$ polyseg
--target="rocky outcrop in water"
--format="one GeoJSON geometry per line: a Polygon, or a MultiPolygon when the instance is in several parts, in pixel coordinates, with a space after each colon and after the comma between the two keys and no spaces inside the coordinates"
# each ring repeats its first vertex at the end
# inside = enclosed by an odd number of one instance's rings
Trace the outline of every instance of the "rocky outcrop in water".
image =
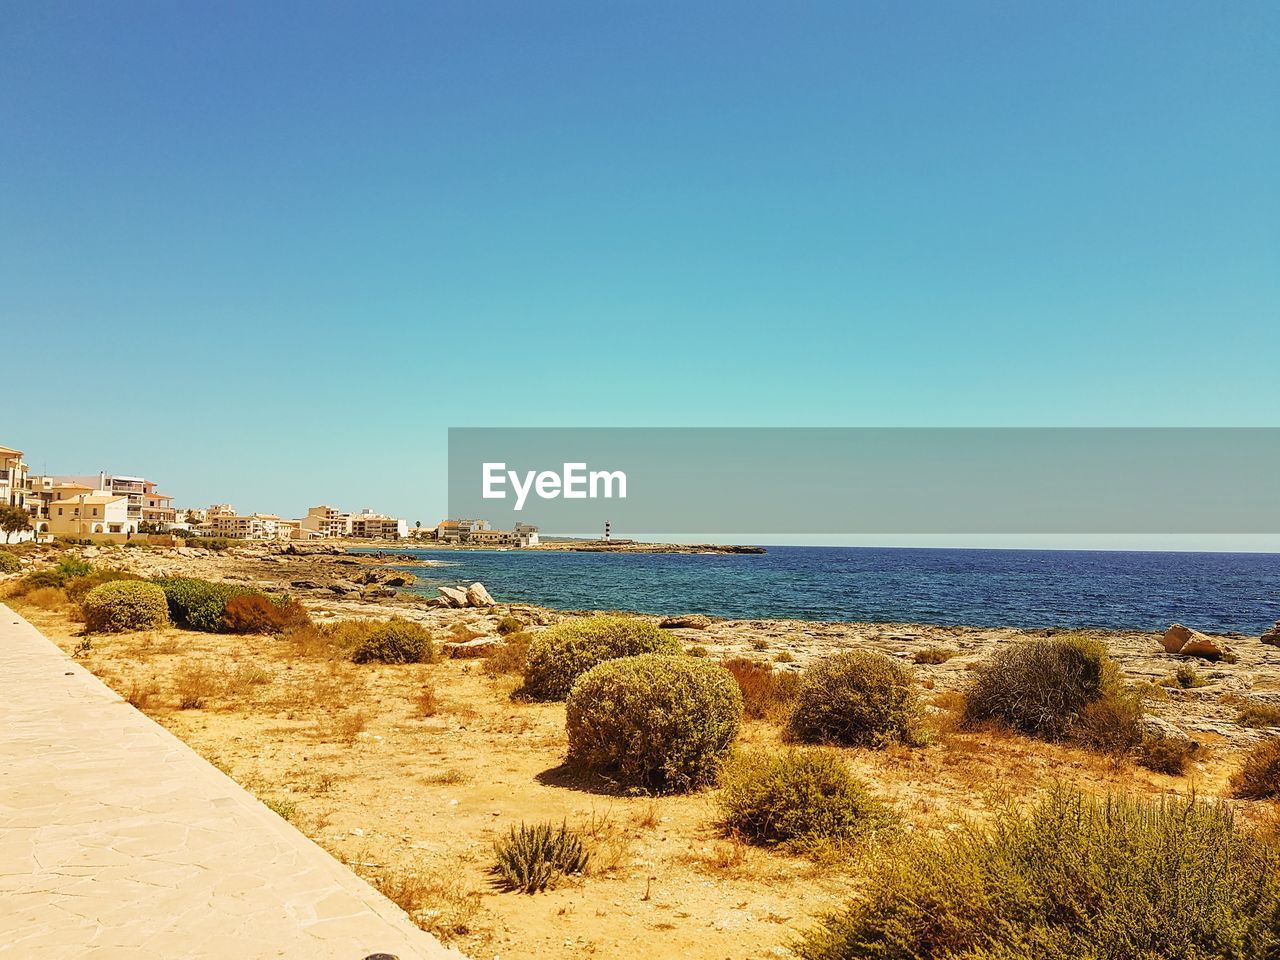
{"type": "Polygon", "coordinates": [[[1280,620],[1277,623],[1263,633],[1260,639],[1263,644],[1280,647],[1280,620]]]}

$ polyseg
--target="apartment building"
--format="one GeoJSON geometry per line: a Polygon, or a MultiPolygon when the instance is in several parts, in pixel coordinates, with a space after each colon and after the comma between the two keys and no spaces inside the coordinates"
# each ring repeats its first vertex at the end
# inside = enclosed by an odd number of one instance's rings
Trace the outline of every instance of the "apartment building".
{"type": "Polygon", "coordinates": [[[243,516],[220,513],[208,519],[206,527],[208,533],[214,536],[237,539],[260,540],[273,540],[290,539],[298,528],[296,521],[283,520],[276,515],[259,513],[243,516]]]}
{"type": "Polygon", "coordinates": [[[521,522],[516,523],[513,530],[494,530],[488,521],[473,519],[443,520],[436,528],[436,537],[439,541],[447,543],[470,544],[478,546],[504,546],[523,547],[534,546],[539,543],[537,526],[521,522]]]}
{"type": "Polygon", "coordinates": [[[376,513],[367,507],[357,514],[345,513],[329,505],[318,505],[308,509],[307,515],[299,521],[299,535],[308,538],[400,539],[408,536],[408,524],[405,520],[376,513]]]}
{"type": "Polygon", "coordinates": [[[39,521],[41,532],[64,537],[109,537],[125,540],[137,532],[138,521],[129,516],[127,497],[103,493],[88,493],[52,501],[47,507],[47,516],[39,521]]]}
{"type": "Polygon", "coordinates": [[[173,524],[177,521],[177,512],[173,506],[173,497],[157,492],[155,483],[146,480],[142,497],[141,514],[141,521],[166,526],[173,524]]]}
{"type": "Polygon", "coordinates": [[[342,538],[350,535],[351,531],[349,515],[343,513],[336,508],[326,505],[319,505],[309,508],[306,515],[300,521],[300,526],[305,536],[324,538],[342,538]]]}
{"type": "Polygon", "coordinates": [[[12,448],[0,446],[0,505],[27,508],[29,485],[28,468],[23,459],[23,452],[12,448]]]}
{"type": "Polygon", "coordinates": [[[60,475],[53,478],[55,482],[85,485],[96,491],[126,498],[129,517],[137,523],[153,518],[151,522],[172,523],[176,518],[171,506],[172,498],[158,493],[156,484],[141,477],[111,474],[104,471],[94,475],[60,475]],[[147,506],[149,500],[152,506],[147,506]],[[143,511],[149,511],[149,516],[143,511]]]}
{"type": "Polygon", "coordinates": [[[350,517],[350,536],[357,538],[380,539],[400,539],[408,536],[408,525],[406,520],[375,513],[367,508],[350,517]]]}
{"type": "Polygon", "coordinates": [[[488,521],[476,519],[463,519],[455,520],[445,519],[436,527],[436,537],[440,542],[451,543],[459,543],[468,542],[473,533],[488,531],[492,528],[488,521]]]}

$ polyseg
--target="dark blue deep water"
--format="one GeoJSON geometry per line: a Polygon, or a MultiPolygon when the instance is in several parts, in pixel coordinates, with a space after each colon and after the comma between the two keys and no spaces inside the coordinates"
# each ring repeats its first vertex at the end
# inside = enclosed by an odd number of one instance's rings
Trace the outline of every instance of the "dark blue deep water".
{"type": "Polygon", "coordinates": [[[791,547],[770,547],[764,555],[613,554],[553,552],[422,550],[408,552],[448,564],[440,567],[405,567],[420,577],[415,589],[434,597],[436,585],[483,581],[498,601],[527,602],[558,609],[612,609],[661,614],[694,612],[733,618],[782,618],[1034,627],[1059,626],[1162,630],[1174,621],[1209,631],[1257,634],[1280,618],[1280,554],[1258,554],[791,547]]]}

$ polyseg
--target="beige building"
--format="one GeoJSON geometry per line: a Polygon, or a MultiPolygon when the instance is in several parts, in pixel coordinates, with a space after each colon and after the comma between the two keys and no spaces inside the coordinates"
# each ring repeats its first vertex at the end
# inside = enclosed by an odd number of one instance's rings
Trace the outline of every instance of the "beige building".
{"type": "Polygon", "coordinates": [[[311,538],[330,538],[395,539],[408,537],[408,521],[373,512],[367,508],[356,514],[348,514],[328,505],[318,505],[308,509],[307,515],[300,519],[300,536],[311,538]]]}
{"type": "Polygon", "coordinates": [[[304,535],[309,537],[338,538],[350,536],[349,516],[328,505],[319,505],[309,508],[305,516],[299,522],[304,535]]]}
{"type": "Polygon", "coordinates": [[[12,448],[0,446],[0,505],[28,508],[29,481],[27,464],[23,461],[23,452],[12,448]]]}
{"type": "Polygon", "coordinates": [[[494,530],[488,521],[473,519],[443,520],[436,528],[436,539],[446,543],[473,544],[479,546],[502,546],[525,547],[538,545],[539,541],[537,526],[521,522],[516,524],[513,530],[494,530]]]}
{"type": "Polygon", "coordinates": [[[156,491],[156,484],[146,481],[142,495],[141,520],[148,523],[169,526],[177,521],[177,513],[172,504],[173,498],[168,495],[161,494],[156,491]]]}
{"type": "Polygon", "coordinates": [[[269,514],[253,514],[245,516],[219,514],[207,520],[207,529],[210,535],[237,539],[264,540],[289,539],[297,527],[297,521],[282,520],[278,516],[269,514]]]}
{"type": "Polygon", "coordinates": [[[97,493],[80,495],[51,502],[47,508],[48,516],[41,521],[42,533],[46,532],[56,537],[100,537],[124,540],[136,533],[138,521],[129,516],[127,497],[109,494],[97,493]]]}
{"type": "Polygon", "coordinates": [[[156,484],[141,477],[110,474],[101,470],[97,475],[61,475],[53,478],[55,482],[84,485],[94,490],[126,498],[129,517],[138,523],[148,520],[167,524],[174,522],[175,516],[171,506],[172,498],[158,493],[156,484]]]}

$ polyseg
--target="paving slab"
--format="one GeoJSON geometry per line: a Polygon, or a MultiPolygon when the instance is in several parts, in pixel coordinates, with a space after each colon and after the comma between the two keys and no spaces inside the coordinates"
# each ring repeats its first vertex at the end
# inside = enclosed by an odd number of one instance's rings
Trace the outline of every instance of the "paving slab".
{"type": "Polygon", "coordinates": [[[360,960],[374,954],[389,954],[404,960],[460,960],[461,956],[415,926],[400,909],[163,728],[136,710],[6,606],[0,603],[0,957],[38,957],[42,960],[176,960],[183,957],[215,960],[360,960]]]}

